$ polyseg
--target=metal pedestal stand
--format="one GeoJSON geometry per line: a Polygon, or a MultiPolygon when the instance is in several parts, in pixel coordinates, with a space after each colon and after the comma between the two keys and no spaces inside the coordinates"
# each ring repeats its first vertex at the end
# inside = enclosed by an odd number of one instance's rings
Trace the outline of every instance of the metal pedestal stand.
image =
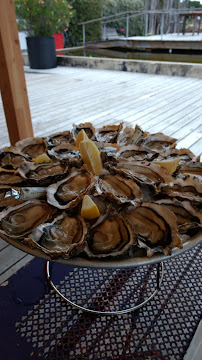
{"type": "Polygon", "coordinates": [[[75,303],[70,300],[61,293],[54,284],[51,279],[50,268],[50,263],[48,260],[46,266],[46,271],[47,279],[49,283],[55,292],[67,303],[77,308],[77,309],[85,311],[90,313],[102,315],[120,315],[129,313],[143,306],[153,298],[157,293],[161,286],[163,278],[164,269],[163,262],[158,263],[157,265],[156,284],[157,282],[156,288],[150,296],[145,300],[139,304],[133,307],[127,309],[115,311],[99,311],[86,308],[82,307],[75,303]]]}

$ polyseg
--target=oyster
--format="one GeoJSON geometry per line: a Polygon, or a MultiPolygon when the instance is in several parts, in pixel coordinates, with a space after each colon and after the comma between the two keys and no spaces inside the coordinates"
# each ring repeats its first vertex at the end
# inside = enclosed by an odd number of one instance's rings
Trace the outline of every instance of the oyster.
{"type": "Polygon", "coordinates": [[[106,125],[101,128],[97,129],[95,132],[95,137],[97,141],[99,141],[109,143],[115,143],[117,139],[117,137],[119,133],[122,128],[122,123],[119,125],[106,125]]]}
{"type": "Polygon", "coordinates": [[[166,255],[171,254],[172,247],[176,246],[181,247],[182,242],[178,235],[177,230],[176,216],[169,210],[163,206],[153,203],[142,203],[141,205],[134,207],[129,208],[125,213],[126,218],[132,225],[134,230],[137,235],[137,239],[139,246],[145,248],[147,251],[147,256],[152,256],[156,252],[162,251],[166,255]]]}
{"type": "Polygon", "coordinates": [[[120,146],[127,145],[134,145],[139,143],[141,139],[145,136],[145,134],[141,128],[137,125],[136,125],[134,130],[129,124],[125,123],[121,123],[121,128],[117,138],[117,144],[122,145],[120,146]]]}
{"type": "Polygon", "coordinates": [[[128,222],[122,215],[116,214],[101,216],[95,224],[90,228],[87,242],[88,242],[85,252],[91,257],[98,257],[115,256],[123,254],[133,245],[135,241],[135,237],[133,233],[131,225],[128,222]]]}
{"type": "Polygon", "coordinates": [[[17,150],[12,146],[1,149],[0,150],[0,165],[2,168],[11,169],[16,169],[23,163],[31,161],[31,159],[27,156],[25,155],[21,152],[17,150]]]}
{"type": "Polygon", "coordinates": [[[173,148],[170,149],[170,148],[163,152],[161,152],[161,156],[164,158],[171,158],[180,157],[180,164],[183,163],[191,161],[194,159],[196,159],[198,162],[198,158],[188,149],[184,148],[179,149],[173,148]]]}
{"type": "Polygon", "coordinates": [[[118,203],[122,203],[130,201],[136,201],[142,199],[143,199],[143,194],[139,187],[132,179],[126,178],[122,176],[117,174],[113,175],[109,173],[108,173],[101,176],[100,177],[96,186],[97,193],[100,194],[106,194],[109,199],[117,201],[118,203]]]}
{"type": "Polygon", "coordinates": [[[87,227],[83,219],[79,216],[75,217],[71,217],[64,213],[56,218],[52,223],[48,223],[40,225],[23,241],[33,248],[39,249],[48,254],[53,258],[57,258],[60,256],[67,258],[71,256],[75,256],[82,252],[86,244],[85,240],[85,236],[87,232],[87,227]]]}
{"type": "Polygon", "coordinates": [[[81,167],[83,163],[82,159],[78,150],[75,146],[71,144],[66,144],[64,143],[60,145],[52,148],[51,150],[48,150],[49,155],[54,158],[60,161],[66,160],[71,166],[80,167],[81,167]]]}
{"type": "Polygon", "coordinates": [[[199,202],[199,204],[202,200],[202,185],[197,178],[195,178],[187,176],[186,178],[178,178],[172,181],[171,183],[167,184],[161,184],[160,189],[161,187],[161,192],[164,196],[166,195],[172,198],[176,198],[180,200],[188,200],[192,201],[196,203],[199,202]]]}
{"type": "Polygon", "coordinates": [[[84,169],[73,172],[66,178],[54,184],[50,185],[47,189],[47,201],[54,206],[60,209],[66,209],[71,208],[77,206],[80,201],[82,200],[84,195],[89,193],[96,180],[91,173],[84,169]]]}
{"type": "Polygon", "coordinates": [[[94,126],[90,123],[86,122],[87,123],[82,123],[78,125],[73,124],[73,130],[72,132],[74,140],[76,141],[76,138],[79,132],[83,129],[87,135],[88,137],[89,138],[93,140],[94,138],[95,130],[94,126]]]}
{"type": "Polygon", "coordinates": [[[27,138],[23,140],[19,141],[15,144],[15,147],[21,151],[22,153],[27,155],[32,158],[36,158],[39,155],[46,153],[47,147],[47,145],[44,139],[42,138],[34,137],[36,138],[27,138]]]}
{"type": "Polygon", "coordinates": [[[29,179],[33,181],[34,182],[40,183],[40,185],[47,183],[49,184],[56,181],[56,177],[58,179],[63,177],[67,175],[68,168],[66,164],[63,164],[59,162],[55,162],[57,163],[39,164],[25,164],[21,165],[18,169],[18,174],[25,179],[29,179]]]}
{"type": "Polygon", "coordinates": [[[190,175],[194,177],[197,177],[200,182],[202,182],[202,163],[198,162],[189,162],[189,163],[181,165],[179,172],[184,175],[190,175]]]}
{"type": "Polygon", "coordinates": [[[11,170],[2,168],[0,168],[0,185],[2,185],[21,184],[24,180],[15,170],[11,170]]]}
{"type": "Polygon", "coordinates": [[[157,201],[157,203],[167,208],[171,211],[176,215],[177,221],[178,231],[183,234],[185,233],[190,235],[191,236],[195,235],[196,233],[202,229],[202,212],[192,206],[191,202],[187,201],[183,201],[181,202],[175,199],[171,200],[172,199],[164,199],[157,201]]]}
{"type": "Polygon", "coordinates": [[[44,201],[36,200],[31,200],[33,201],[28,201],[16,206],[10,207],[0,213],[0,235],[5,239],[11,238],[14,239],[22,239],[32,232],[34,228],[35,228],[44,222],[51,218],[55,211],[56,210],[44,201]]]}
{"type": "Polygon", "coordinates": [[[173,179],[166,169],[159,165],[147,162],[129,161],[125,160],[125,162],[121,161],[117,164],[117,168],[129,175],[135,177],[133,178],[138,179],[143,183],[153,184],[158,183],[168,183],[172,182],[173,179]]]}
{"type": "Polygon", "coordinates": [[[64,143],[68,143],[68,144],[72,141],[71,132],[69,131],[62,131],[64,132],[59,132],[47,137],[46,139],[48,146],[52,148],[52,147],[56,147],[64,143]]]}
{"type": "Polygon", "coordinates": [[[117,159],[121,159],[118,161],[123,161],[123,159],[130,159],[136,161],[141,161],[145,160],[147,161],[151,161],[158,156],[158,152],[157,154],[156,152],[146,148],[146,147],[135,145],[126,145],[128,146],[123,146],[122,148],[117,150],[114,155],[114,157],[117,159]]]}
{"type": "Polygon", "coordinates": [[[8,186],[1,185],[0,188],[0,208],[17,205],[21,203],[19,200],[11,197],[5,197],[5,196],[8,190],[9,192],[11,188],[12,187],[8,186]]]}
{"type": "Polygon", "coordinates": [[[167,136],[162,133],[157,133],[155,134],[151,134],[144,138],[142,145],[156,151],[161,152],[159,151],[164,151],[169,148],[173,148],[177,145],[176,144],[177,139],[167,136]]]}

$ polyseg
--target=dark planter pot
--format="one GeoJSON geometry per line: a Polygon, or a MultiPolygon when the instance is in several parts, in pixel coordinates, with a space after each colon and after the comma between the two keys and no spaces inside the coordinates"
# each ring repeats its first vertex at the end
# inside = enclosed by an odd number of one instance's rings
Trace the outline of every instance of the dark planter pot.
{"type": "Polygon", "coordinates": [[[53,68],[57,66],[57,61],[55,47],[55,42],[54,37],[28,37],[26,38],[27,42],[28,54],[30,66],[30,68],[35,69],[46,69],[53,68]]]}

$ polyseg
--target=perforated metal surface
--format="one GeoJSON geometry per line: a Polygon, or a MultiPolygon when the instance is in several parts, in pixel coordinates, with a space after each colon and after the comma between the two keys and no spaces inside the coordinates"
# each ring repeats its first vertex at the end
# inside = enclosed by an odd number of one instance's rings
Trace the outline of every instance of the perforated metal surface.
{"type": "MultiPolygon", "coordinates": [[[[201,313],[201,255],[200,246],[197,247],[178,258],[171,259],[165,263],[165,275],[162,287],[157,296],[144,307],[128,315],[120,316],[96,316],[78,311],[61,301],[53,290],[32,307],[32,309],[15,324],[17,335],[25,341],[30,343],[30,359],[55,359],[59,360],[88,359],[133,359],[178,360],[182,359],[198,325],[201,313]]],[[[60,277],[64,276],[64,280],[56,281],[59,289],[77,303],[96,309],[114,309],[135,304],[149,294],[155,282],[154,265],[131,269],[113,270],[91,269],[81,268],[71,270],[69,276],[62,271],[60,277]]],[[[62,265],[53,265],[57,267],[62,265]]]]}

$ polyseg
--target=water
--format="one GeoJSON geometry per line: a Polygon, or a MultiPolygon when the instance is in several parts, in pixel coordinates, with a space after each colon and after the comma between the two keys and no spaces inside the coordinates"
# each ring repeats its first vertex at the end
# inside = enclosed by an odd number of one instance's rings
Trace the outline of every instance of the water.
{"type": "Polygon", "coordinates": [[[193,51],[186,51],[178,50],[180,51],[170,49],[170,50],[161,50],[154,52],[148,51],[142,52],[144,51],[127,51],[120,48],[114,49],[87,49],[77,50],[65,51],[63,55],[72,56],[80,56],[94,58],[98,57],[105,58],[119,58],[124,59],[145,60],[160,61],[177,62],[200,63],[202,63],[202,51],[196,51],[194,54],[193,51]]]}

